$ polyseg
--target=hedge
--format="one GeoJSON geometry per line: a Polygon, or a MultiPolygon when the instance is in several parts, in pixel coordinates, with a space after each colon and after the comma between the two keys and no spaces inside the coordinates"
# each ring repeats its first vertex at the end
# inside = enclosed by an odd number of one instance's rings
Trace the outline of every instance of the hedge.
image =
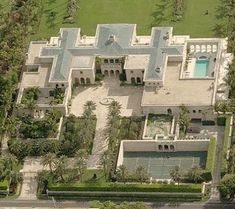
{"type": "Polygon", "coordinates": [[[221,168],[221,172],[226,172],[227,166],[227,160],[226,156],[227,158],[228,144],[229,135],[230,125],[230,121],[231,117],[232,116],[228,115],[226,117],[226,123],[224,133],[223,147],[222,162],[221,168]]]}
{"type": "Polygon", "coordinates": [[[48,188],[48,190],[53,191],[107,191],[128,192],[169,192],[196,193],[201,193],[202,185],[200,184],[180,185],[174,185],[154,184],[125,184],[105,183],[96,185],[94,184],[74,183],[59,183],[55,184],[49,183],[48,188]]]}
{"type": "Polygon", "coordinates": [[[203,122],[202,120],[202,125],[207,126],[214,126],[215,125],[215,121],[209,120],[204,120],[203,122]]]}
{"type": "Polygon", "coordinates": [[[218,116],[217,119],[217,125],[220,126],[225,126],[226,124],[226,117],[224,116],[218,116]]]}
{"type": "MultiPolygon", "coordinates": [[[[157,193],[159,194],[153,193],[154,194],[145,193],[141,194],[131,193],[122,194],[113,192],[112,194],[105,194],[101,192],[80,193],[58,193],[54,192],[50,193],[49,191],[48,196],[51,196],[56,197],[57,201],[59,199],[74,200],[78,200],[78,199],[86,201],[97,200],[104,201],[108,200],[117,201],[148,201],[171,202],[187,202],[200,201],[202,198],[202,194],[196,193],[191,194],[183,193],[180,194],[176,193],[170,193],[172,194],[166,193],[157,193]]],[[[39,196],[44,198],[46,197],[44,196],[39,196]]]]}
{"type": "Polygon", "coordinates": [[[2,181],[0,181],[0,190],[7,190],[8,186],[8,181],[6,180],[2,181]]]}

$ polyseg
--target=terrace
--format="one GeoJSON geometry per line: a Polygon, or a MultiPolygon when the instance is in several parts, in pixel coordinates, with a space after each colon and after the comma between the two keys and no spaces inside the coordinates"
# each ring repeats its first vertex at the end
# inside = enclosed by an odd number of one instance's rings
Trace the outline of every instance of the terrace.
{"type": "Polygon", "coordinates": [[[174,123],[173,116],[167,115],[161,115],[153,114],[149,114],[146,118],[145,124],[144,137],[142,138],[147,139],[157,139],[158,137],[167,136],[173,131],[174,123]]]}

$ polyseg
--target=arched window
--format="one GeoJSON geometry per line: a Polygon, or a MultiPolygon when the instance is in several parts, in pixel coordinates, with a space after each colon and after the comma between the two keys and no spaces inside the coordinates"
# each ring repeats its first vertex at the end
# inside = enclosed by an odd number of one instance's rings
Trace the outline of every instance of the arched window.
{"type": "Polygon", "coordinates": [[[167,114],[171,115],[172,114],[172,110],[170,109],[171,108],[167,109],[167,114]]]}
{"type": "Polygon", "coordinates": [[[114,71],[112,70],[110,70],[110,75],[114,75],[114,71]]]}
{"type": "Polygon", "coordinates": [[[134,84],[135,84],[135,78],[133,77],[131,77],[131,83],[134,84]]]}
{"type": "Polygon", "coordinates": [[[162,145],[158,145],[158,149],[160,150],[164,150],[163,149],[162,145]]]}
{"type": "Polygon", "coordinates": [[[174,145],[170,145],[170,150],[174,151],[174,145]]]}
{"type": "Polygon", "coordinates": [[[168,145],[164,145],[164,150],[169,150],[169,149],[168,145]]]}
{"type": "Polygon", "coordinates": [[[137,77],[137,83],[141,83],[141,78],[139,77],[137,77]]]}

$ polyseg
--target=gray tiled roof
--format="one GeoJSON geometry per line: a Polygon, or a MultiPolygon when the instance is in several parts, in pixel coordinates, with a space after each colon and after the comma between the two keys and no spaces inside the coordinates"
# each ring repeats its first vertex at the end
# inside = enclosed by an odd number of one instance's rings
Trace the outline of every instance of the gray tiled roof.
{"type": "Polygon", "coordinates": [[[147,46],[131,46],[132,37],[135,31],[135,24],[102,24],[98,26],[96,36],[96,42],[95,46],[91,47],[79,47],[75,46],[77,38],[80,36],[80,28],[71,28],[61,29],[61,42],[59,47],[43,47],[41,51],[41,57],[54,57],[52,72],[51,77],[51,81],[67,81],[69,74],[71,61],[73,56],[122,56],[132,54],[149,54],[150,56],[149,66],[147,67],[144,80],[158,80],[162,79],[163,72],[163,68],[167,55],[182,55],[183,51],[183,46],[169,46],[168,40],[167,36],[171,35],[171,27],[163,28],[152,28],[152,36],[151,45],[147,46]],[[110,41],[110,36],[114,36],[115,41],[110,41]]]}

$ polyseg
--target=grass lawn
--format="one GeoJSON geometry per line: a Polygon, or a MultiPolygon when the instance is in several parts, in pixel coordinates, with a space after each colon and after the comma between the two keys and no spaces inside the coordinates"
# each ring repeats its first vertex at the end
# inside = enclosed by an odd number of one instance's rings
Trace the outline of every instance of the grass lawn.
{"type": "Polygon", "coordinates": [[[3,11],[8,11],[10,9],[11,5],[11,1],[9,0],[1,0],[0,3],[1,6],[3,11]]]}
{"type": "Polygon", "coordinates": [[[216,140],[215,138],[211,138],[210,141],[208,150],[207,155],[206,169],[207,171],[211,171],[212,174],[214,167],[215,154],[216,150],[216,140]]]}
{"type": "Polygon", "coordinates": [[[151,26],[174,26],[174,34],[189,34],[193,37],[213,37],[213,27],[217,21],[215,17],[217,7],[220,0],[185,0],[186,4],[185,15],[183,20],[179,22],[172,22],[172,0],[135,0],[133,3],[133,0],[80,0],[79,3],[80,8],[73,24],[63,24],[63,19],[66,14],[68,0],[62,0],[58,1],[52,0],[43,0],[44,9],[38,32],[34,35],[33,39],[42,39],[57,35],[60,27],[81,27],[83,34],[94,36],[97,24],[102,23],[137,23],[137,34],[144,35],[150,34],[151,26]],[[50,20],[49,15],[51,11],[56,13],[54,20],[50,20]],[[204,15],[206,10],[210,11],[208,15],[204,15]]]}
{"type": "Polygon", "coordinates": [[[104,173],[102,169],[89,169],[87,170],[86,170],[82,177],[82,181],[86,183],[93,183],[91,182],[95,183],[94,182],[92,179],[95,173],[97,177],[95,182],[98,184],[101,184],[105,182],[105,177],[104,173]]]}

